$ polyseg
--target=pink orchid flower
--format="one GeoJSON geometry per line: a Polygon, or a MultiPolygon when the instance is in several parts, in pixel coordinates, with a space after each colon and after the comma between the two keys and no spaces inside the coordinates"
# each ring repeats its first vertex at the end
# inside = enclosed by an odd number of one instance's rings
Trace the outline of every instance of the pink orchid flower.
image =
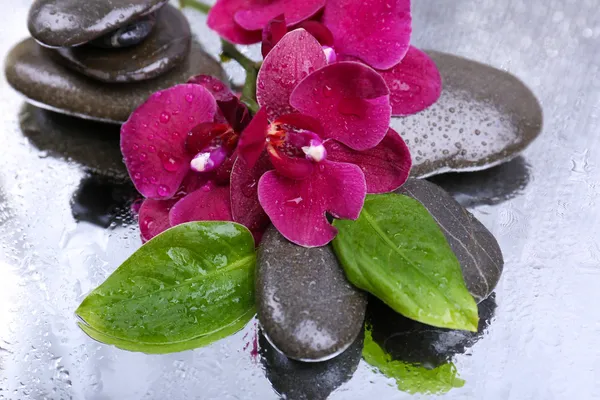
{"type": "Polygon", "coordinates": [[[154,94],[132,114],[121,130],[121,148],[127,169],[136,188],[146,199],[139,209],[139,221],[142,238],[146,241],[172,226],[191,221],[208,220],[232,220],[229,182],[231,170],[236,157],[235,151],[240,133],[251,119],[248,110],[222,82],[210,76],[198,76],[191,79],[188,84],[178,85],[154,94]]]}
{"type": "Polygon", "coordinates": [[[233,219],[239,222],[257,200],[275,226],[289,241],[308,247],[324,246],[334,238],[338,231],[328,222],[327,213],[337,218],[357,219],[367,193],[382,193],[394,190],[405,182],[409,175],[411,161],[408,149],[399,135],[389,128],[391,109],[388,86],[376,71],[361,63],[353,62],[328,63],[321,44],[304,29],[297,29],[285,35],[272,50],[264,61],[257,80],[257,99],[261,108],[242,134],[238,148],[240,156],[234,166],[232,174],[232,190],[239,198],[232,203],[233,219]]]}
{"type": "Polygon", "coordinates": [[[377,70],[382,76],[390,89],[390,99],[393,116],[405,116],[419,112],[434,104],[441,95],[442,81],[436,65],[424,52],[410,45],[411,20],[410,0],[316,0],[271,1],[267,4],[261,0],[219,0],[209,15],[209,26],[226,39],[239,44],[248,44],[260,41],[261,36],[258,32],[262,29],[263,53],[264,57],[291,27],[302,27],[314,35],[324,47],[329,62],[342,61],[360,61],[377,70]]]}

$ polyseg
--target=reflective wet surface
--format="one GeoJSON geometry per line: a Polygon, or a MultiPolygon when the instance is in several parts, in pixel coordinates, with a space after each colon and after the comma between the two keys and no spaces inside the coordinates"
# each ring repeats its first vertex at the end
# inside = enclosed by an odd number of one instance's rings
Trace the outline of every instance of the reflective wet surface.
{"type": "MultiPolygon", "coordinates": [[[[504,273],[495,292],[495,307],[483,332],[456,351],[448,337],[438,336],[450,350],[442,358],[452,360],[465,385],[440,397],[451,399],[600,399],[600,308],[600,163],[600,13],[595,0],[512,0],[505,2],[486,0],[444,2],[424,0],[414,3],[414,44],[419,47],[456,54],[509,72],[527,84],[539,100],[544,112],[544,131],[521,157],[488,171],[435,178],[496,235],[505,257],[504,273]]],[[[23,99],[0,79],[1,118],[0,205],[0,398],[7,399],[277,399],[271,361],[260,359],[268,353],[255,350],[256,326],[252,321],[244,331],[208,347],[183,353],[157,356],[129,353],[93,342],[77,329],[73,311],[81,300],[140,245],[139,233],[132,219],[123,181],[101,178],[107,172],[113,178],[119,174],[116,130],[104,125],[80,125],[68,117],[49,117],[32,131],[25,123],[37,110],[23,108],[23,99]]],[[[393,381],[377,373],[361,360],[349,381],[344,370],[324,386],[333,399],[387,399],[430,398],[400,392],[393,381]]],[[[0,53],[6,54],[10,47],[27,36],[26,17],[30,2],[0,1],[10,16],[0,27],[0,53]]],[[[211,55],[218,51],[218,39],[202,28],[205,18],[193,11],[185,11],[211,55]]],[[[240,69],[229,65],[225,69],[240,83],[240,69]]]]}

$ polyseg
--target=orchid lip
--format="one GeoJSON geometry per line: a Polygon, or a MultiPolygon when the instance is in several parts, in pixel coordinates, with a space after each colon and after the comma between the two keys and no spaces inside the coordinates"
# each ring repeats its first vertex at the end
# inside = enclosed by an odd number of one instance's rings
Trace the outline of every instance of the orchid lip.
{"type": "Polygon", "coordinates": [[[222,146],[213,146],[207,148],[196,155],[190,162],[190,167],[193,171],[201,173],[210,172],[215,170],[223,164],[227,158],[227,153],[226,149],[222,146]]]}
{"type": "Polygon", "coordinates": [[[327,63],[330,64],[337,62],[337,56],[336,52],[332,47],[328,46],[321,46],[323,47],[323,51],[327,60],[327,63]]]}

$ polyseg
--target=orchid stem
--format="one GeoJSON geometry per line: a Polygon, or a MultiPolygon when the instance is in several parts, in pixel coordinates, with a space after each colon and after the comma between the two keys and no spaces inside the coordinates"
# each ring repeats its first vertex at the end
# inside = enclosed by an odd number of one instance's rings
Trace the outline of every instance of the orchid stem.
{"type": "Polygon", "coordinates": [[[205,14],[209,13],[212,7],[208,5],[203,3],[196,0],[179,0],[179,4],[181,9],[188,7],[192,8],[205,14]]]}
{"type": "Polygon", "coordinates": [[[261,64],[253,61],[243,54],[230,42],[222,40],[222,52],[221,59],[224,61],[231,59],[236,61],[243,67],[246,72],[246,80],[242,92],[241,101],[245,103],[249,110],[254,114],[258,111],[259,107],[256,98],[256,84],[258,72],[260,70],[261,64]]]}

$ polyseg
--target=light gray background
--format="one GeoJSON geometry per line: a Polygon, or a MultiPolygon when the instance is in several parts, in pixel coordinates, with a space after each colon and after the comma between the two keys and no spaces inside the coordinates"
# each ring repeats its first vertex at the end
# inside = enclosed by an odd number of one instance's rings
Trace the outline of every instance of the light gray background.
{"type": "MultiPolygon", "coordinates": [[[[414,45],[454,53],[507,70],[525,81],[540,99],[545,115],[543,135],[525,152],[530,184],[496,205],[477,205],[472,211],[497,236],[506,258],[505,271],[497,291],[497,312],[487,334],[466,355],[456,356],[455,363],[466,385],[443,396],[449,399],[600,399],[600,161],[600,7],[596,0],[419,0],[414,2],[414,45]]],[[[0,89],[0,399],[265,399],[277,398],[259,365],[243,347],[253,338],[254,324],[239,334],[204,349],[172,355],[152,356],[124,352],[93,342],[76,328],[73,312],[85,293],[92,289],[140,245],[135,226],[108,230],[73,221],[69,201],[85,172],[80,165],[35,148],[20,131],[18,114],[24,102],[1,78],[0,89]]],[[[335,399],[404,399],[412,396],[399,392],[386,377],[374,374],[363,361],[352,379],[331,396],[335,399]]],[[[1,0],[0,53],[5,54],[14,43],[27,36],[26,15],[30,2],[1,0]]],[[[188,13],[209,50],[216,53],[219,41],[200,27],[205,19],[194,12],[188,13]]],[[[229,67],[228,71],[240,79],[238,68],[229,67]]]]}

